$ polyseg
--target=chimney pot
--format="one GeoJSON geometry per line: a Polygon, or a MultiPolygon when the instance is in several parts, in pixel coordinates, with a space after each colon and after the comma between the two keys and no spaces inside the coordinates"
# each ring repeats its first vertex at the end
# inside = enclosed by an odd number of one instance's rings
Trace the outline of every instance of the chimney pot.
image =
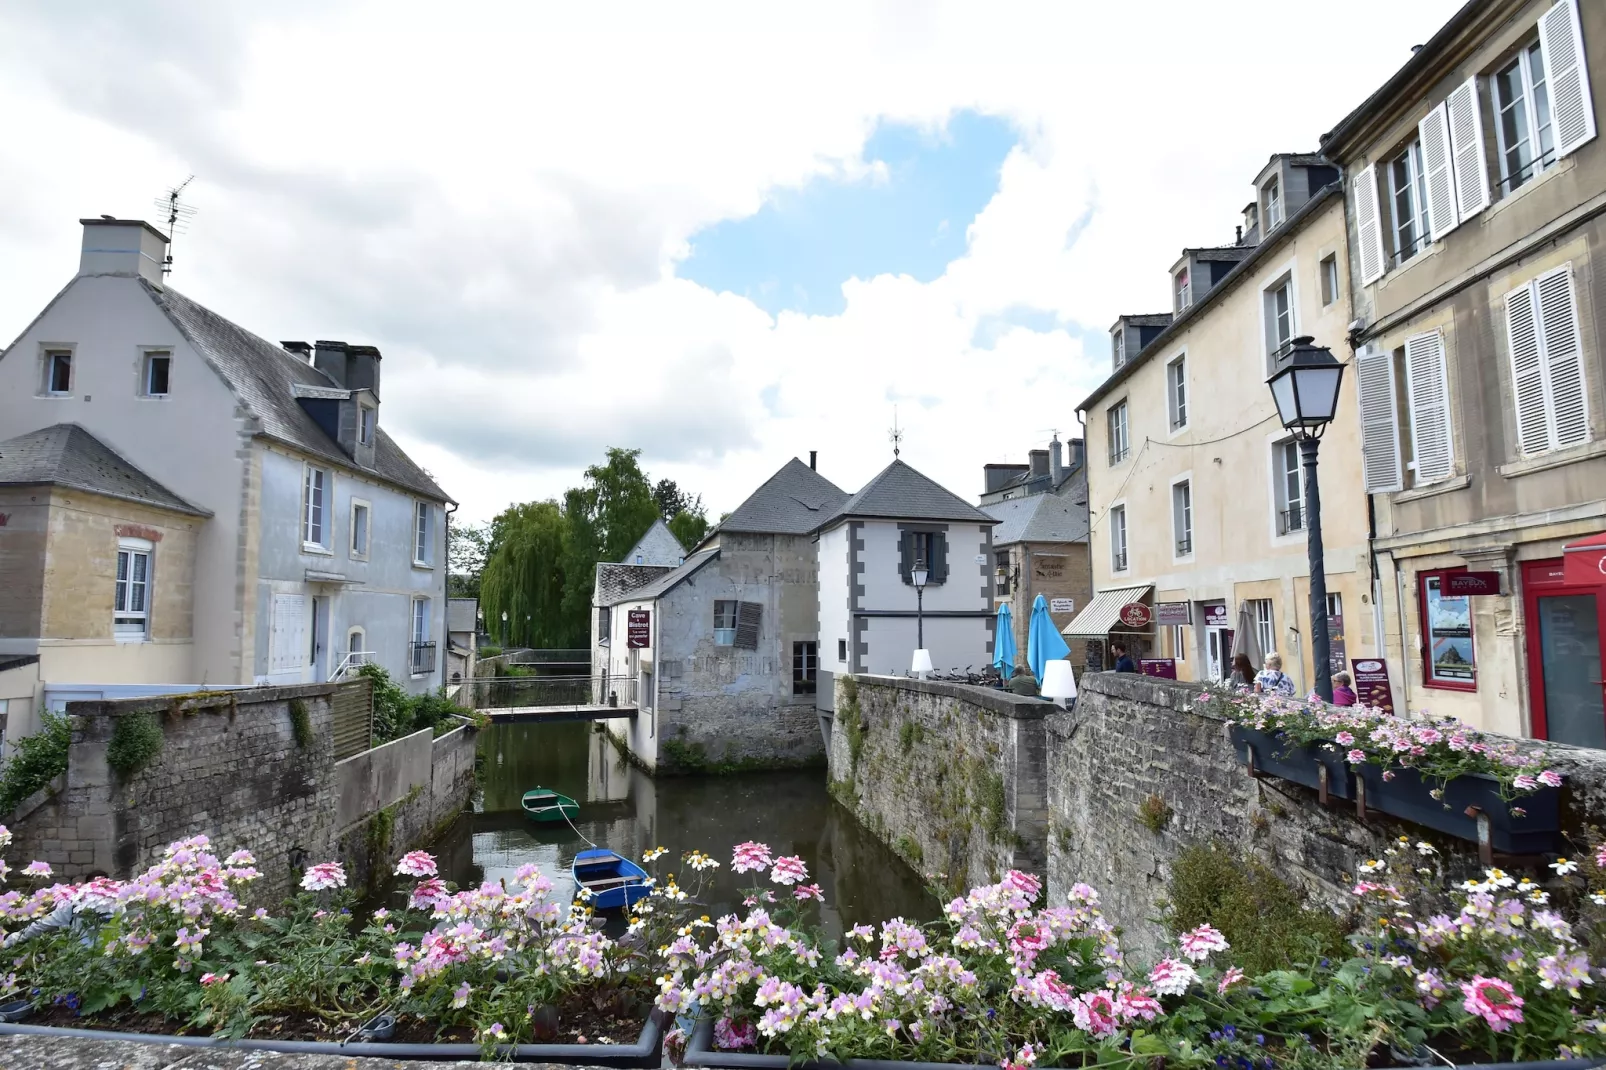
{"type": "Polygon", "coordinates": [[[312,348],[306,341],[282,340],[280,344],[283,349],[300,359],[307,362],[311,362],[312,348]]]}
{"type": "Polygon", "coordinates": [[[166,255],[168,237],[144,220],[126,220],[103,214],[97,218],[84,218],[79,221],[83,229],[79,276],[108,275],[140,277],[160,288],[162,284],[162,265],[166,255]]]}
{"type": "Polygon", "coordinates": [[[314,345],[313,363],[315,367],[326,375],[339,387],[346,387],[348,356],[348,346],[343,341],[325,340],[317,340],[314,345]]]}
{"type": "Polygon", "coordinates": [[[1062,445],[1056,434],[1050,443],[1049,458],[1051,486],[1057,487],[1063,478],[1062,445]]]}
{"type": "Polygon", "coordinates": [[[811,450],[810,453],[810,457],[809,466],[811,470],[816,470],[817,455],[817,451],[811,450]]]}

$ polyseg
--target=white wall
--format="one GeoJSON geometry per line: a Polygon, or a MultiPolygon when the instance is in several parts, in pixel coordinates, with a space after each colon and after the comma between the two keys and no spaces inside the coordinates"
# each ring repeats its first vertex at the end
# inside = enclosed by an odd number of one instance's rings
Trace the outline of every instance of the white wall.
{"type": "MultiPolygon", "coordinates": [[[[984,565],[976,562],[976,556],[986,554],[984,528],[979,525],[949,524],[945,533],[948,547],[948,580],[942,584],[928,584],[923,595],[923,607],[928,610],[966,610],[990,608],[988,597],[983,593],[984,565]]],[[[899,571],[901,533],[897,523],[889,521],[865,521],[861,530],[864,547],[859,559],[865,563],[863,578],[865,592],[860,608],[871,609],[916,609],[916,594],[913,586],[904,582],[899,571]]]]}
{"type": "Polygon", "coordinates": [[[838,659],[838,642],[846,639],[851,646],[853,638],[848,612],[851,578],[848,574],[849,549],[848,544],[850,525],[844,524],[821,534],[817,545],[819,560],[819,639],[820,669],[833,673],[849,671],[849,664],[838,659]]]}
{"type": "MultiPolygon", "coordinates": [[[[934,670],[945,673],[952,669],[977,671],[990,662],[987,646],[991,631],[991,621],[984,617],[928,617],[923,620],[924,641],[931,654],[934,670]]],[[[917,638],[917,621],[912,617],[872,617],[867,619],[864,637],[870,653],[863,658],[863,670],[870,673],[902,675],[910,671],[917,638]]]]}

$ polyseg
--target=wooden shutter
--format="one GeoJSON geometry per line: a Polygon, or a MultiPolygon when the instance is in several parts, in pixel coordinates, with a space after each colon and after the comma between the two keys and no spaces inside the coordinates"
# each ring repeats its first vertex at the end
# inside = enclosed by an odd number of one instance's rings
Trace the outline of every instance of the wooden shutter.
{"type": "Polygon", "coordinates": [[[1445,103],[1450,143],[1458,222],[1464,222],[1488,206],[1491,198],[1485,153],[1476,75],[1451,92],[1445,103]]]}
{"type": "Polygon", "coordinates": [[[1459,217],[1457,212],[1446,107],[1441,104],[1428,113],[1419,123],[1419,136],[1421,145],[1430,239],[1437,242],[1459,224],[1459,217]]]}
{"type": "Polygon", "coordinates": [[[739,649],[757,650],[762,616],[762,605],[758,603],[740,602],[738,607],[736,632],[733,645],[739,649]]]}
{"type": "Polygon", "coordinates": [[[1549,448],[1550,440],[1543,372],[1533,288],[1530,283],[1506,295],[1506,315],[1518,440],[1521,453],[1525,455],[1541,453],[1549,448]]]}
{"type": "Polygon", "coordinates": [[[1558,158],[1566,156],[1595,136],[1596,126],[1578,9],[1576,0],[1561,0],[1540,17],[1538,27],[1545,66],[1548,72],[1549,94],[1556,148],[1558,158]]]}
{"type": "Polygon", "coordinates": [[[1534,283],[1544,373],[1549,399],[1551,443],[1555,449],[1587,442],[1590,436],[1587,397],[1573,284],[1570,264],[1540,276],[1534,283]]]}
{"type": "Polygon", "coordinates": [[[899,531],[899,568],[900,576],[905,584],[912,584],[912,571],[915,558],[914,533],[907,531],[899,531]]]}
{"type": "Polygon", "coordinates": [[[1415,483],[1419,486],[1441,481],[1449,477],[1453,470],[1453,450],[1449,409],[1449,399],[1442,334],[1436,330],[1406,338],[1405,346],[1406,373],[1411,420],[1415,483]]]}
{"type": "Polygon", "coordinates": [[[1362,285],[1368,285],[1384,274],[1384,261],[1375,166],[1370,165],[1357,175],[1352,185],[1355,207],[1359,263],[1362,285]]]}
{"type": "Polygon", "coordinates": [[[1363,481],[1368,493],[1392,492],[1403,489],[1396,410],[1396,396],[1393,354],[1368,348],[1356,356],[1362,443],[1363,481]]]}
{"type": "Polygon", "coordinates": [[[297,594],[280,594],[273,597],[270,637],[269,673],[295,672],[305,665],[308,651],[307,626],[308,609],[305,596],[297,594]]]}
{"type": "Polygon", "coordinates": [[[932,555],[933,559],[930,563],[930,582],[937,584],[945,583],[949,575],[948,558],[948,546],[945,533],[937,532],[931,535],[932,555]]]}

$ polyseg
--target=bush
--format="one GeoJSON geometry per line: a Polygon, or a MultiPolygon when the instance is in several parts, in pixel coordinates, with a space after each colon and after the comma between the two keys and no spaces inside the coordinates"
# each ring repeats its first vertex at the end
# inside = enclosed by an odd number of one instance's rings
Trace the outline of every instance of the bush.
{"type": "Polygon", "coordinates": [[[477,653],[477,657],[488,658],[497,656],[503,653],[503,648],[495,645],[486,645],[478,648],[477,653]]]}
{"type": "Polygon", "coordinates": [[[1172,932],[1179,935],[1206,923],[1221,931],[1231,945],[1237,961],[1251,974],[1313,963],[1325,958],[1344,959],[1345,922],[1326,910],[1304,908],[1300,896],[1261,862],[1241,857],[1216,844],[1186,848],[1174,862],[1169,892],[1170,906],[1166,921],[1172,932]]]}
{"type": "Polygon", "coordinates": [[[458,716],[473,718],[473,711],[460,707],[446,697],[443,690],[412,696],[395,683],[383,667],[370,663],[360,667],[357,672],[373,682],[374,726],[374,746],[398,739],[424,728],[432,728],[437,736],[450,727],[453,719],[458,716]]]}
{"type": "Polygon", "coordinates": [[[107,751],[107,763],[124,777],[133,776],[148,765],[161,751],[165,737],[160,723],[152,713],[131,713],[116,720],[107,751]]]}
{"type": "Polygon", "coordinates": [[[13,755],[0,772],[0,814],[8,814],[24,801],[67,770],[71,740],[71,726],[65,715],[42,710],[40,729],[36,734],[24,737],[17,741],[13,755]]]}

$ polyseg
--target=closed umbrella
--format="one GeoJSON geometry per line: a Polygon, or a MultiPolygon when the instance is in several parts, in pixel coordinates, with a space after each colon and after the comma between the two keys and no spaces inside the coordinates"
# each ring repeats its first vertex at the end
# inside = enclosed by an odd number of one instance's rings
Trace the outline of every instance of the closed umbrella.
{"type": "MultiPolygon", "coordinates": [[[[1259,649],[1257,628],[1249,602],[1245,601],[1240,604],[1237,626],[1231,650],[1232,658],[1241,653],[1247,656],[1252,668],[1258,671],[1263,662],[1264,652],[1259,649]]],[[[1229,675],[1231,670],[1230,665],[1224,668],[1224,676],[1229,675]]]]}
{"type": "Polygon", "coordinates": [[[1043,681],[1046,663],[1063,658],[1069,653],[1069,648],[1051,618],[1047,602],[1043,595],[1039,594],[1033,604],[1028,630],[1027,661],[1040,685],[1043,681]]]}
{"type": "Polygon", "coordinates": [[[1010,604],[1006,601],[998,606],[995,628],[994,644],[995,656],[992,664],[998,669],[1002,677],[1007,681],[1013,672],[1018,652],[1014,636],[1010,604]]]}

